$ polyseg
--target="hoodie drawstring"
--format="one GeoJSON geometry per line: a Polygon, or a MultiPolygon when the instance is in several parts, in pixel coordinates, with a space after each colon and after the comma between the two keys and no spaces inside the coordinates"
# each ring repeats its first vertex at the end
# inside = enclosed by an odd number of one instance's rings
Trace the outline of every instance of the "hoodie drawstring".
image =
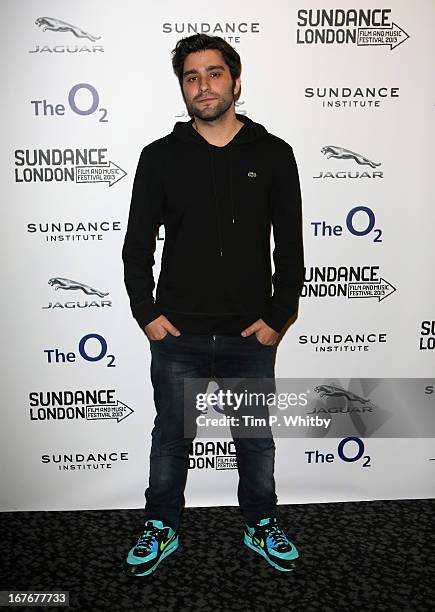
{"type": "Polygon", "coordinates": [[[210,158],[211,169],[213,189],[215,202],[217,220],[218,232],[220,252],[220,256],[223,257],[223,250],[222,237],[220,217],[219,212],[219,208],[217,194],[215,174],[214,167],[213,153],[210,147],[208,147],[210,158]]]}
{"type": "Polygon", "coordinates": [[[232,222],[234,225],[235,221],[235,208],[233,194],[233,189],[232,168],[232,151],[230,147],[229,149],[229,171],[230,191],[230,195],[232,211],[232,222]]]}

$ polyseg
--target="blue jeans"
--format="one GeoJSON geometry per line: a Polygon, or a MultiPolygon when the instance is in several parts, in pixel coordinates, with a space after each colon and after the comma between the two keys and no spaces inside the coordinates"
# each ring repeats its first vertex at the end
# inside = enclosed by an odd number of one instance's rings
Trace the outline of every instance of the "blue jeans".
{"type": "MultiPolygon", "coordinates": [[[[150,340],[151,354],[151,378],[154,390],[154,401],[157,413],[154,422],[150,460],[150,472],[149,485],[145,492],[145,520],[155,518],[162,520],[164,524],[177,529],[185,503],[184,492],[188,472],[190,444],[194,438],[185,436],[184,424],[184,378],[197,378],[218,380],[222,378],[263,378],[274,379],[276,346],[267,346],[260,343],[254,334],[246,338],[239,336],[181,334],[178,338],[169,333],[161,340],[150,340]]],[[[275,493],[274,469],[275,445],[270,429],[261,437],[238,437],[232,432],[236,453],[239,478],[238,501],[245,520],[250,526],[258,522],[261,518],[276,516],[277,497],[275,493]]]]}

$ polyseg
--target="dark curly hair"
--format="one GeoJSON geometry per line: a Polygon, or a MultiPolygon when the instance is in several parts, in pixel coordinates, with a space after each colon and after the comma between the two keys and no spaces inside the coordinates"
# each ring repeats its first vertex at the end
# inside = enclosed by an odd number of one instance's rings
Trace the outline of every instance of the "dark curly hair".
{"type": "Polygon", "coordinates": [[[217,36],[210,36],[206,34],[200,33],[179,40],[172,52],[172,64],[174,72],[178,79],[183,93],[183,70],[185,58],[191,53],[212,49],[220,51],[225,61],[229,68],[234,87],[236,79],[241,75],[241,63],[240,56],[234,48],[222,38],[217,36]]]}

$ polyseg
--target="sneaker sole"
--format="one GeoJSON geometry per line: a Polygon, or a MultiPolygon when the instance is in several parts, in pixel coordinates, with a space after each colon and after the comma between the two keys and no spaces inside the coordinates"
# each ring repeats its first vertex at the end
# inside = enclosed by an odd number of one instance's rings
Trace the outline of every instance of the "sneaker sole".
{"type": "Polygon", "coordinates": [[[140,577],[148,575],[155,571],[162,560],[166,558],[166,557],[177,549],[179,545],[178,536],[174,542],[167,546],[167,547],[159,558],[153,566],[144,572],[136,573],[134,570],[136,566],[126,564],[131,576],[140,577]]]}
{"type": "MultiPolygon", "coordinates": [[[[284,568],[280,566],[271,560],[267,555],[262,548],[252,543],[249,537],[245,533],[244,538],[244,542],[247,547],[253,550],[265,558],[268,563],[273,566],[277,570],[285,572],[289,572],[293,571],[296,567],[288,568],[284,568]]],[[[299,558],[297,557],[293,560],[291,560],[293,563],[299,558]]]]}

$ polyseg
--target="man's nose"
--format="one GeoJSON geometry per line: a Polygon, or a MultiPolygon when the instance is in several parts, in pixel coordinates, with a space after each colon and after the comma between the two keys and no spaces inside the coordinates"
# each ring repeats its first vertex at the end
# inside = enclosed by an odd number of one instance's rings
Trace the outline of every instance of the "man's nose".
{"type": "Polygon", "coordinates": [[[200,91],[206,91],[208,88],[209,90],[209,81],[207,76],[201,76],[203,77],[199,77],[199,87],[200,91]]]}

